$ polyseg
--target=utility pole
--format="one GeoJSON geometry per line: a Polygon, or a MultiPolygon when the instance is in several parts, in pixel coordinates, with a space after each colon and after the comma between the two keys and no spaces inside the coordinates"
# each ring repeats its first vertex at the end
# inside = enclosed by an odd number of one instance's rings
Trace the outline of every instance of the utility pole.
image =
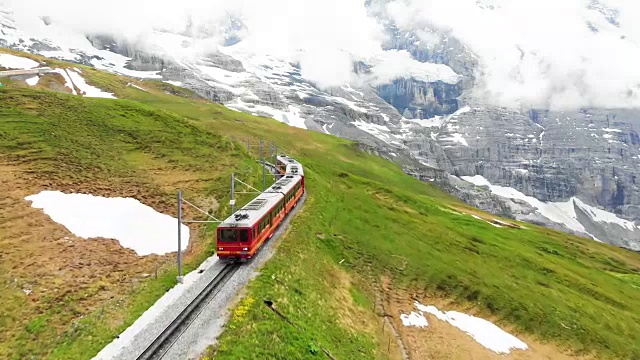
{"type": "Polygon", "coordinates": [[[262,191],[265,191],[266,189],[266,177],[265,168],[262,151],[263,143],[262,137],[260,140],[260,163],[262,164],[263,168],[263,187],[262,191]]]}
{"type": "Polygon", "coordinates": [[[182,268],[182,264],[181,241],[181,237],[182,215],[182,190],[179,190],[178,195],[178,255],[177,259],[178,265],[178,275],[177,280],[179,283],[183,283],[182,268]]]}
{"type": "Polygon", "coordinates": [[[235,206],[235,200],[234,196],[235,190],[234,192],[235,177],[235,173],[232,173],[231,178],[231,198],[230,203],[231,207],[231,211],[232,215],[235,211],[234,212],[235,206]]]}
{"type": "Polygon", "coordinates": [[[275,151],[273,159],[273,163],[274,165],[277,164],[277,160],[278,148],[279,147],[275,146],[275,151]]]}

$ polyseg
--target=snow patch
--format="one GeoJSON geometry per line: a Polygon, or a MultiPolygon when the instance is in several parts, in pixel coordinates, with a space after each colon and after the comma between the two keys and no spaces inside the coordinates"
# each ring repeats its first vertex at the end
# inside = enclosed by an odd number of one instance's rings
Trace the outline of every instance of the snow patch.
{"type": "Polygon", "coordinates": [[[422,328],[428,326],[428,323],[426,319],[422,313],[411,312],[411,313],[407,315],[405,314],[401,314],[400,317],[402,322],[404,326],[411,326],[420,327],[422,328]]]}
{"type": "Polygon", "coordinates": [[[444,137],[440,139],[445,140],[461,143],[465,146],[469,146],[467,142],[462,135],[462,134],[457,133],[453,133],[450,137],[444,137]]]}
{"type": "Polygon", "coordinates": [[[419,125],[425,127],[440,127],[446,122],[447,118],[448,117],[442,116],[435,116],[435,117],[427,119],[405,119],[403,120],[408,121],[419,125]]]}
{"type": "Polygon", "coordinates": [[[341,97],[335,97],[323,96],[328,99],[337,101],[344,104],[348,106],[352,109],[359,112],[366,113],[368,112],[367,109],[357,106],[355,102],[347,100],[341,97]]]}
{"type": "Polygon", "coordinates": [[[147,92],[148,92],[148,91],[141,87],[131,83],[128,83],[128,86],[131,86],[142,91],[147,92]]]}
{"type": "Polygon", "coordinates": [[[30,86],[36,86],[38,83],[40,79],[40,77],[36,75],[36,76],[31,77],[25,80],[26,83],[30,86]]]}
{"type": "Polygon", "coordinates": [[[62,51],[41,51],[39,54],[46,57],[70,61],[76,61],[80,60],[80,56],[76,54],[70,52],[62,51]]]}
{"type": "Polygon", "coordinates": [[[468,106],[464,106],[466,107],[461,108],[455,112],[451,115],[451,118],[457,118],[459,115],[470,112],[471,110],[472,109],[468,106]]]}
{"type": "MultiPolygon", "coordinates": [[[[37,194],[26,197],[25,200],[32,202],[31,207],[42,209],[54,221],[64,226],[77,236],[88,239],[93,238],[105,238],[118,240],[122,247],[132,249],[140,256],[155,254],[161,255],[177,251],[177,219],[165,214],[158,213],[152,208],[132,198],[108,198],[84,194],[68,194],[57,191],[43,191],[37,194]]],[[[182,249],[186,250],[189,240],[189,228],[182,224],[182,249]]]]}
{"type": "Polygon", "coordinates": [[[508,198],[522,200],[537,208],[539,213],[550,220],[564,225],[570,229],[591,236],[594,240],[599,241],[596,237],[588,233],[582,224],[578,221],[575,206],[578,207],[591,217],[594,221],[615,224],[632,231],[640,229],[633,222],[619,218],[614,214],[594,207],[586,204],[574,196],[566,202],[551,202],[545,203],[531,196],[527,196],[521,192],[515,189],[491,184],[487,179],[480,175],[471,177],[467,176],[460,177],[466,181],[472,183],[478,186],[487,186],[494,194],[508,198]]]}
{"type": "Polygon", "coordinates": [[[640,229],[632,222],[618,217],[614,214],[604,210],[596,208],[587,204],[586,204],[577,198],[574,198],[575,203],[580,209],[589,214],[591,218],[597,222],[604,223],[618,224],[622,227],[632,231],[640,229]]]}
{"type": "Polygon", "coordinates": [[[393,143],[389,140],[391,140],[390,130],[387,126],[378,125],[366,122],[361,120],[358,120],[351,123],[359,129],[368,133],[383,141],[389,143],[393,143]]]}
{"type": "Polygon", "coordinates": [[[224,105],[233,110],[241,112],[252,112],[265,113],[279,121],[298,128],[307,129],[305,123],[305,119],[301,117],[301,109],[292,105],[287,106],[289,111],[278,110],[265,105],[259,105],[244,102],[240,99],[236,99],[235,101],[224,105]]]}
{"type": "Polygon", "coordinates": [[[66,70],[64,69],[54,69],[53,72],[55,72],[63,76],[65,80],[65,86],[71,89],[73,95],[77,95],[76,89],[75,88],[66,70]]]}
{"type": "Polygon", "coordinates": [[[203,66],[197,65],[197,68],[203,73],[207,75],[216,81],[225,84],[230,85],[234,85],[240,82],[247,80],[251,77],[251,74],[246,72],[238,73],[240,72],[233,72],[216,67],[210,66],[203,66]]]}
{"type": "Polygon", "coordinates": [[[84,97],[104,98],[108,98],[115,99],[116,97],[111,93],[105,92],[91,85],[87,84],[84,78],[76,72],[72,71],[67,73],[71,78],[75,86],[80,90],[84,97]]]}
{"type": "Polygon", "coordinates": [[[445,321],[466,333],[483,346],[499,354],[509,354],[512,349],[528,350],[528,346],[523,342],[514,336],[506,332],[494,324],[481,318],[476,317],[455,311],[442,312],[434,306],[425,306],[415,301],[415,305],[422,315],[425,312],[433,315],[440,320],[445,321]]]}
{"type": "Polygon", "coordinates": [[[175,86],[180,87],[184,84],[183,83],[179,81],[174,81],[166,80],[163,82],[168,83],[175,86]]]}
{"type": "Polygon", "coordinates": [[[0,66],[8,69],[19,70],[28,70],[36,68],[39,66],[39,63],[30,59],[22,57],[12,55],[8,54],[0,54],[0,66]]]}

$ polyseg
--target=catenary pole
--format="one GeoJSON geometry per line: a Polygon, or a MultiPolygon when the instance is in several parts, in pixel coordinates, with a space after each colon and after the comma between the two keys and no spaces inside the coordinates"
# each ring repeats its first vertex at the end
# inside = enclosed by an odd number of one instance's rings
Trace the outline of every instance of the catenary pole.
{"type": "Polygon", "coordinates": [[[231,178],[231,198],[230,202],[231,208],[231,212],[232,214],[235,213],[235,200],[234,196],[235,192],[234,186],[235,182],[235,173],[232,173],[231,178]]]}
{"type": "Polygon", "coordinates": [[[182,261],[181,238],[182,215],[182,190],[179,190],[178,195],[178,255],[177,259],[178,265],[178,274],[177,281],[181,284],[183,280],[182,273],[182,261]]]}
{"type": "Polygon", "coordinates": [[[275,151],[273,161],[274,166],[276,164],[277,164],[278,147],[279,146],[275,146],[275,151]]]}
{"type": "Polygon", "coordinates": [[[263,141],[264,140],[260,139],[260,162],[263,166],[263,187],[262,191],[265,191],[266,187],[266,177],[265,168],[262,150],[263,146],[263,141]]]}

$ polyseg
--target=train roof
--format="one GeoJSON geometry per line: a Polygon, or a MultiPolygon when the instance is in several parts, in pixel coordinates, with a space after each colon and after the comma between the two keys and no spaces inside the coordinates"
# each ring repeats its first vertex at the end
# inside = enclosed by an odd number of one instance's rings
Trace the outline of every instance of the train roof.
{"type": "Polygon", "coordinates": [[[286,167],[286,169],[285,174],[289,175],[289,174],[293,175],[297,175],[304,176],[304,174],[303,167],[299,164],[288,164],[286,167]]]}
{"type": "Polygon", "coordinates": [[[227,218],[224,222],[219,225],[221,227],[252,227],[258,221],[275,205],[285,197],[282,195],[292,189],[302,176],[287,174],[280,179],[263,192],[256,198],[227,218]],[[237,221],[236,218],[237,215],[245,215],[241,217],[239,216],[237,221]]]}
{"type": "Polygon", "coordinates": [[[285,173],[290,174],[297,174],[303,176],[304,176],[303,167],[298,161],[288,156],[284,155],[278,155],[277,160],[286,165],[286,169],[285,173]]]}
{"type": "Polygon", "coordinates": [[[286,155],[278,155],[277,158],[279,161],[286,165],[291,164],[296,164],[300,165],[300,163],[294,159],[286,155]]]}

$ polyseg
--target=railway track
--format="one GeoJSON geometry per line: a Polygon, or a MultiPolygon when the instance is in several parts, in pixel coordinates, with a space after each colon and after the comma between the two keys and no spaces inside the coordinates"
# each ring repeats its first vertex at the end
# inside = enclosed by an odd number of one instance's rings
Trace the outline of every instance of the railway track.
{"type": "Polygon", "coordinates": [[[207,304],[212,297],[220,290],[239,268],[239,264],[233,263],[231,264],[226,264],[223,269],[219,272],[195,299],[189,304],[185,308],[163,331],[137,358],[137,360],[152,360],[162,359],[176,341],[189,326],[207,304]]]}

